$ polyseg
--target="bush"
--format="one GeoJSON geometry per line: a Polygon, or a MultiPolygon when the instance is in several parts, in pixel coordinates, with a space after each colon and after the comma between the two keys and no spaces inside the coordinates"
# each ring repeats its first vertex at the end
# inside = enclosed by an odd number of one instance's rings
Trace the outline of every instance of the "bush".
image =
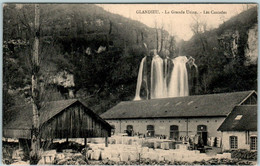
{"type": "Polygon", "coordinates": [[[207,161],[203,160],[199,162],[196,161],[192,163],[192,165],[196,164],[197,165],[252,165],[252,163],[248,161],[243,161],[239,159],[229,159],[225,158],[217,159],[218,158],[213,158],[207,161]]]}
{"type": "Polygon", "coordinates": [[[18,143],[9,143],[3,142],[2,153],[3,157],[2,160],[3,164],[7,164],[8,165],[14,162],[12,158],[12,155],[14,151],[18,149],[18,143]]]}
{"type": "Polygon", "coordinates": [[[62,150],[67,149],[71,149],[77,152],[81,152],[82,150],[85,146],[82,145],[78,143],[74,142],[66,142],[60,143],[56,142],[58,143],[54,143],[50,145],[49,149],[56,149],[58,153],[59,152],[62,152],[62,150]]]}
{"type": "Polygon", "coordinates": [[[89,161],[89,164],[94,165],[252,165],[252,162],[239,160],[240,159],[224,159],[226,158],[221,159],[213,158],[209,160],[205,161],[206,160],[192,162],[178,161],[171,162],[169,161],[159,161],[148,159],[143,159],[143,157],[140,161],[136,160],[137,161],[123,161],[117,162],[108,160],[96,161],[89,161]]]}
{"type": "Polygon", "coordinates": [[[257,151],[251,151],[244,149],[241,149],[237,150],[228,150],[223,152],[231,153],[231,157],[234,158],[249,160],[253,160],[256,161],[257,159],[257,151]]]}

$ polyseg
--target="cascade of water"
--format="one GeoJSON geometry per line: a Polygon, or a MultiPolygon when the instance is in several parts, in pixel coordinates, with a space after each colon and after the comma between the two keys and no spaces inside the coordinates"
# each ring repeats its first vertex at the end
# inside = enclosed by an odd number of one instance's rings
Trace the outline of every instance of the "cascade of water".
{"type": "Polygon", "coordinates": [[[167,84],[168,70],[168,65],[167,60],[168,62],[167,58],[165,59],[164,60],[164,77],[163,82],[164,80],[163,85],[164,83],[163,87],[164,86],[163,96],[166,97],[167,97],[167,92],[168,94],[167,89],[168,91],[167,84]]]}
{"type": "Polygon", "coordinates": [[[161,98],[165,97],[164,94],[164,86],[163,69],[163,62],[162,57],[161,59],[159,55],[155,55],[152,60],[151,71],[151,99],[157,98],[161,98]]]}
{"type": "Polygon", "coordinates": [[[146,59],[146,55],[142,60],[140,64],[138,75],[137,81],[136,92],[134,100],[141,100],[140,95],[140,91],[143,79],[143,69],[144,63],[146,59]]]}
{"type": "MultiPolygon", "coordinates": [[[[196,70],[196,74],[197,72],[197,67],[195,63],[193,62],[195,61],[192,57],[188,59],[186,56],[179,56],[171,60],[171,63],[168,64],[168,59],[163,59],[158,55],[156,53],[152,59],[151,66],[151,75],[150,98],[152,99],[169,97],[173,97],[188,96],[189,94],[188,79],[188,75],[186,65],[187,61],[190,66],[194,66],[196,70]],[[173,64],[173,68],[171,67],[173,64]]],[[[136,92],[134,100],[141,100],[140,93],[142,83],[146,83],[146,92],[148,96],[149,92],[147,82],[147,74],[145,74],[147,69],[146,70],[147,57],[144,57],[141,62],[139,67],[139,71],[137,81],[136,92]]]]}
{"type": "Polygon", "coordinates": [[[172,60],[174,65],[174,66],[170,79],[168,90],[168,97],[172,97],[187,96],[189,95],[188,82],[188,78],[187,73],[186,64],[188,60],[186,56],[179,56],[172,60]]]}

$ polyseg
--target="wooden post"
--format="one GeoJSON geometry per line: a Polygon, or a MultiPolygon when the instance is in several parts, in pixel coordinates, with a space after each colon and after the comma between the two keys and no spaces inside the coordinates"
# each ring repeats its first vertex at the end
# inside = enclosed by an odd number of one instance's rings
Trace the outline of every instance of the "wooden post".
{"type": "Polygon", "coordinates": [[[22,146],[23,142],[22,144],[22,139],[19,138],[18,140],[19,146],[20,151],[22,148],[23,150],[22,146]]]}
{"type": "Polygon", "coordinates": [[[105,137],[105,147],[108,147],[108,137],[105,137]]]}
{"type": "Polygon", "coordinates": [[[186,131],[186,135],[187,137],[189,132],[188,129],[189,131],[188,126],[188,118],[187,118],[186,131]]]}
{"type": "Polygon", "coordinates": [[[85,152],[83,153],[85,157],[85,161],[87,162],[88,165],[88,157],[87,153],[88,151],[87,142],[87,138],[84,138],[84,142],[85,152]]]}
{"type": "Polygon", "coordinates": [[[68,137],[66,137],[66,143],[68,143],[68,137]]]}
{"type": "Polygon", "coordinates": [[[87,147],[87,138],[84,138],[84,145],[86,149],[87,147]]]}

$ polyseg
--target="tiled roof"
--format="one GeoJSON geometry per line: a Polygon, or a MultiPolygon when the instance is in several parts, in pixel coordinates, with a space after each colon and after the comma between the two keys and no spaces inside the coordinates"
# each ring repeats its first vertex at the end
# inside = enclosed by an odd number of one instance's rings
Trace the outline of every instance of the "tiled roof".
{"type": "MultiPolygon", "coordinates": [[[[9,122],[4,122],[4,128],[17,129],[31,129],[32,125],[33,109],[33,107],[31,103],[26,105],[17,106],[10,108],[4,116],[10,116],[10,119],[7,121],[9,122]]],[[[77,101],[76,99],[71,99],[69,100],[63,100],[47,102],[39,112],[40,116],[41,116],[40,120],[40,124],[41,124],[57,114],[64,109],[77,101]]]]}
{"type": "Polygon", "coordinates": [[[143,118],[158,118],[181,117],[202,117],[223,116],[227,116],[233,109],[236,106],[253,93],[256,91],[242,91],[244,92],[220,93],[218,94],[200,95],[181,97],[170,98],[156,99],[136,101],[130,101],[122,102],[117,105],[101,115],[102,118],[107,119],[120,119],[143,118]]]}
{"type": "Polygon", "coordinates": [[[255,105],[241,105],[243,106],[238,106],[234,108],[234,109],[228,116],[221,125],[218,130],[221,131],[257,131],[257,106],[255,105]]]}
{"type": "MultiPolygon", "coordinates": [[[[4,122],[4,128],[7,129],[31,129],[33,124],[32,120],[33,114],[32,108],[32,104],[28,104],[26,105],[18,106],[10,108],[5,114],[4,116],[10,116],[9,120],[4,122]]],[[[54,117],[62,111],[77,102],[79,102],[86,107],[87,107],[85,104],[80,101],[76,99],[70,99],[66,100],[60,100],[56,101],[46,102],[39,112],[40,116],[40,125],[41,125],[49,120],[54,117]]],[[[109,124],[92,111],[88,109],[88,114],[95,117],[107,125],[109,124]]]]}

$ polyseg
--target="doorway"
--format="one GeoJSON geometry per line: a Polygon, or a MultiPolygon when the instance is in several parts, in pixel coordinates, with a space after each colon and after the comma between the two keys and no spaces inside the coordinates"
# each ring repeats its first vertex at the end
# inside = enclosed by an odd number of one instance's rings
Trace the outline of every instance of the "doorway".
{"type": "Polygon", "coordinates": [[[207,145],[208,134],[207,130],[207,126],[205,125],[198,125],[197,128],[197,134],[200,135],[201,139],[202,137],[203,145],[207,145]]]}

